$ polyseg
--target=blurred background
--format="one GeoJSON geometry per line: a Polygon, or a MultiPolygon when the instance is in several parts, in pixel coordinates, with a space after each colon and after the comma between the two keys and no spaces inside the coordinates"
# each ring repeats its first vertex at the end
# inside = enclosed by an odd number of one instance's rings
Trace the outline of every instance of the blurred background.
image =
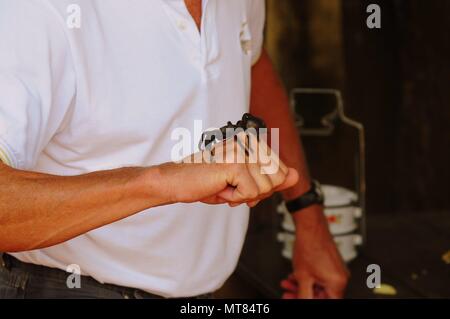
{"type": "MultiPolygon", "coordinates": [[[[345,158],[355,159],[361,149],[360,141],[345,133],[334,134],[334,140],[304,137],[305,147],[313,176],[322,182],[345,187],[359,196],[354,205],[359,207],[364,218],[359,218],[354,233],[361,235],[361,240],[354,240],[358,257],[348,260],[352,276],[347,294],[347,298],[410,298],[427,297],[450,298],[450,127],[450,0],[267,0],[266,47],[289,93],[298,88],[332,88],[341,91],[346,115],[364,126],[364,170],[358,171],[359,166],[345,158]],[[367,268],[371,263],[381,266],[383,284],[388,291],[375,291],[366,286],[367,268]],[[381,10],[381,29],[367,28],[367,6],[377,3],[381,10]],[[363,175],[365,192],[358,188],[360,176],[353,175],[363,175]]],[[[284,246],[279,234],[286,229],[285,217],[276,211],[280,198],[272,198],[253,211],[251,224],[241,260],[236,273],[219,293],[219,297],[279,297],[281,292],[277,282],[290,272],[290,260],[281,254],[284,246]]],[[[298,115],[320,118],[329,113],[334,103],[317,97],[296,99],[294,94],[293,103],[298,115]]]]}

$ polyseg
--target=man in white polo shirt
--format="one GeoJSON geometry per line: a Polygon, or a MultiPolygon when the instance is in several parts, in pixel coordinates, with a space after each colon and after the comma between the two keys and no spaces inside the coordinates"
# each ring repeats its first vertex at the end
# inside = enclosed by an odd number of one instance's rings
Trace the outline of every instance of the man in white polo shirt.
{"type": "MultiPolygon", "coordinates": [[[[248,208],[275,191],[282,191],[287,199],[296,198],[309,190],[310,183],[296,130],[290,117],[287,99],[267,57],[262,48],[265,11],[264,0],[0,0],[0,192],[0,250],[5,252],[0,270],[0,298],[80,297],[84,298],[185,297],[200,296],[217,290],[234,270],[241,250],[248,223],[248,208]],[[236,120],[249,111],[266,120],[269,127],[280,127],[281,141],[280,156],[290,169],[283,164],[275,174],[261,174],[262,164],[194,164],[172,163],[171,152],[174,145],[171,135],[176,128],[193,129],[195,120],[202,120],[204,128],[222,126],[227,120],[236,120]],[[64,272],[69,265],[78,265],[83,276],[81,289],[67,289],[64,272]]],[[[321,207],[318,202],[294,214],[299,231],[295,250],[294,275],[283,283],[287,297],[314,297],[314,286],[322,286],[322,297],[341,297],[348,276],[328,231],[321,207]]]]}

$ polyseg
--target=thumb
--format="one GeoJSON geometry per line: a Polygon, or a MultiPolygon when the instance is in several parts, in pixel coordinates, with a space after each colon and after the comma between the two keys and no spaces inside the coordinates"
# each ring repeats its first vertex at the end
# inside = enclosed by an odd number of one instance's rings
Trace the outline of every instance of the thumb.
{"type": "Polygon", "coordinates": [[[235,189],[235,188],[228,186],[226,188],[217,194],[217,197],[225,201],[226,202],[233,202],[234,197],[233,197],[235,189]]]}
{"type": "Polygon", "coordinates": [[[313,299],[314,297],[314,282],[313,278],[309,277],[305,277],[303,278],[299,278],[298,281],[299,285],[298,294],[298,298],[301,299],[313,299]]]}

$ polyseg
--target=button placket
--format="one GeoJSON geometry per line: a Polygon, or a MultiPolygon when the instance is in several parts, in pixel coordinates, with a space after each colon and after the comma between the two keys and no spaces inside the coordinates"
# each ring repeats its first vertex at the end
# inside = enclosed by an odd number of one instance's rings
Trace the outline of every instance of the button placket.
{"type": "Polygon", "coordinates": [[[164,10],[168,18],[175,28],[179,33],[181,40],[186,44],[189,49],[198,51],[201,49],[201,45],[200,36],[196,26],[195,22],[192,18],[183,0],[161,0],[164,10]]]}
{"type": "Polygon", "coordinates": [[[187,51],[192,64],[200,71],[204,80],[208,79],[217,72],[212,69],[212,65],[219,55],[217,32],[215,22],[215,18],[217,7],[216,0],[203,0],[203,7],[202,20],[200,32],[193,18],[186,7],[184,0],[167,0],[162,2],[168,17],[172,22],[180,34],[181,39],[188,46],[187,51]]]}
{"type": "Polygon", "coordinates": [[[215,62],[219,58],[220,52],[218,36],[217,23],[216,17],[218,8],[217,0],[205,0],[207,1],[204,8],[204,16],[202,22],[202,41],[203,63],[203,76],[204,80],[208,80],[216,75],[218,71],[215,62]]]}

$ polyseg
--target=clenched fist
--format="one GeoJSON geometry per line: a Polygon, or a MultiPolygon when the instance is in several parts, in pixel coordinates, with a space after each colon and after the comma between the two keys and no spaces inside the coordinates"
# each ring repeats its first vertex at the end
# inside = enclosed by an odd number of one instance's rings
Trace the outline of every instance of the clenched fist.
{"type": "Polygon", "coordinates": [[[235,137],[215,145],[211,151],[204,151],[191,155],[180,163],[169,163],[159,166],[159,173],[161,177],[161,186],[168,197],[168,202],[173,203],[180,202],[184,203],[201,202],[209,204],[222,204],[226,203],[232,206],[246,204],[251,207],[257,205],[259,201],[270,196],[275,192],[284,190],[296,184],[298,180],[298,174],[296,170],[287,167],[267,145],[264,141],[257,139],[255,135],[242,132],[235,137]]]}

